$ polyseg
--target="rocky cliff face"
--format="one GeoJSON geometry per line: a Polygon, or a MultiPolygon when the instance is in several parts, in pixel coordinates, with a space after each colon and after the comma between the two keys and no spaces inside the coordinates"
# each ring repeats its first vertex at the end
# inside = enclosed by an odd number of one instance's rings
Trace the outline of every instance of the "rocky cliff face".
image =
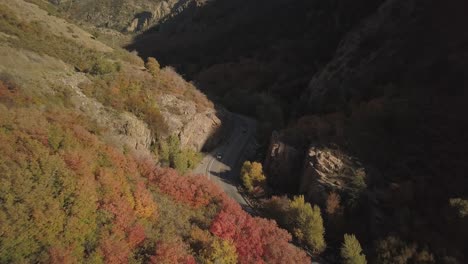
{"type": "MultiPolygon", "coordinates": [[[[336,143],[368,163],[386,170],[392,169],[392,174],[403,169],[394,167],[410,156],[424,163],[433,158],[428,156],[429,152],[416,151],[430,142],[439,142],[438,138],[443,134],[452,134],[466,124],[462,117],[451,120],[442,118],[441,109],[455,113],[464,109],[458,98],[465,96],[466,78],[466,47],[462,44],[468,40],[468,36],[460,27],[466,19],[459,10],[463,10],[467,5],[461,1],[452,1],[447,6],[433,2],[415,0],[409,1],[387,0],[375,12],[344,36],[333,57],[320,71],[315,74],[301,96],[299,106],[295,109],[298,115],[330,113],[342,113],[346,116],[339,137],[329,138],[325,141],[336,143]]],[[[304,145],[324,143],[323,139],[306,136],[307,140],[302,143],[303,152],[308,152],[304,145]]],[[[315,133],[318,124],[312,124],[301,133],[308,135],[315,133]]],[[[306,186],[300,186],[300,190],[307,190],[306,186]]],[[[274,139],[270,145],[279,144],[274,139]]],[[[293,172],[289,172],[282,177],[287,177],[293,172]]],[[[284,162],[290,163],[285,157],[284,162]]]]}
{"type": "MultiPolygon", "coordinates": [[[[105,138],[118,146],[125,146],[132,150],[147,154],[156,140],[148,125],[142,119],[127,111],[118,111],[110,106],[104,105],[93,97],[87,96],[81,91],[81,84],[86,83],[92,84],[94,80],[92,75],[78,72],[70,65],[56,58],[25,50],[17,49],[2,42],[4,38],[10,38],[14,36],[0,35],[0,73],[10,76],[31,93],[46,94],[64,93],[75,109],[94,120],[98,126],[104,128],[105,138]]],[[[199,97],[189,95],[184,97],[179,95],[180,99],[169,92],[164,92],[157,103],[169,127],[167,133],[170,135],[175,134],[180,137],[182,147],[189,148],[199,151],[204,147],[208,148],[216,144],[219,137],[223,112],[215,110],[211,103],[203,105],[203,109],[194,100],[199,97]]],[[[103,57],[114,51],[110,47],[92,38],[90,34],[63,19],[51,16],[37,6],[20,0],[10,1],[0,0],[0,3],[6,4],[23,19],[28,22],[33,20],[45,26],[44,28],[52,33],[68,38],[87,48],[101,52],[103,57]]],[[[153,77],[139,66],[120,60],[122,70],[128,71],[137,79],[142,81],[153,77]]],[[[197,92],[195,87],[191,86],[184,91],[189,94],[197,92]]],[[[181,77],[177,77],[178,84],[183,86],[187,83],[181,77]]],[[[60,2],[65,5],[84,4],[84,2],[60,2]]],[[[179,76],[174,71],[173,76],[179,76]]]]}
{"type": "Polygon", "coordinates": [[[282,141],[280,136],[278,133],[274,132],[271,138],[264,164],[265,173],[268,175],[268,181],[275,189],[293,193],[297,191],[300,177],[298,175],[298,168],[300,170],[302,153],[295,148],[282,141]]]}
{"type": "Polygon", "coordinates": [[[288,144],[283,135],[275,131],[272,136],[265,160],[264,165],[265,171],[268,176],[269,183],[276,189],[291,193],[300,193],[305,195],[308,200],[321,205],[324,205],[328,194],[331,192],[344,193],[348,192],[350,185],[354,178],[358,177],[365,177],[365,170],[357,159],[337,148],[337,144],[328,147],[315,143],[304,149],[288,144]]]}
{"type": "Polygon", "coordinates": [[[105,128],[106,138],[120,146],[126,146],[145,155],[149,155],[149,149],[154,140],[151,133],[146,124],[135,116],[127,112],[120,113],[110,108],[104,106],[96,100],[85,96],[78,87],[79,82],[90,82],[84,73],[75,73],[72,67],[54,58],[49,57],[36,54],[32,52],[17,50],[13,48],[0,45],[0,58],[2,62],[0,66],[0,71],[4,74],[11,76],[30,93],[49,94],[57,94],[54,88],[60,87],[66,91],[67,97],[76,109],[92,119],[101,127],[105,128]],[[17,77],[18,72],[24,73],[17,77]]]}
{"type": "MultiPolygon", "coordinates": [[[[216,110],[213,108],[208,108],[202,111],[197,110],[196,104],[192,101],[182,100],[171,94],[163,94],[158,101],[164,120],[168,126],[167,135],[178,135],[182,148],[189,148],[197,151],[208,150],[218,143],[221,138],[222,119],[226,116],[223,110],[216,110]]],[[[100,102],[83,94],[78,87],[78,83],[89,81],[84,75],[77,74],[62,81],[75,91],[70,98],[77,108],[85,114],[93,119],[101,126],[108,128],[108,137],[112,139],[116,144],[129,147],[138,151],[148,153],[152,145],[156,140],[153,135],[147,124],[129,112],[118,112],[108,107],[103,106],[100,102]]]]}
{"type": "Polygon", "coordinates": [[[446,5],[442,5],[434,1],[427,1],[413,0],[409,1],[387,0],[377,9],[375,13],[365,19],[342,39],[332,59],[317,73],[313,77],[308,86],[301,95],[301,113],[342,111],[351,100],[361,101],[384,95],[386,91],[381,87],[387,83],[411,85],[410,89],[415,90],[423,83],[436,89],[443,83],[450,84],[452,90],[463,85],[462,76],[466,51],[462,44],[468,39],[467,33],[463,32],[460,27],[466,20],[460,10],[466,10],[466,3],[458,0],[451,1],[446,5]]]}
{"type": "MultiPolygon", "coordinates": [[[[295,115],[302,118],[309,116],[327,121],[326,114],[335,113],[343,116],[340,129],[327,131],[327,137],[316,137],[315,130],[320,129],[317,124],[294,120],[304,125],[293,125],[280,133],[285,134],[291,129],[295,132],[279,141],[286,142],[299,141],[294,147],[300,151],[299,159],[303,165],[299,170],[282,172],[282,176],[276,174],[274,179],[288,179],[290,175],[299,174],[300,178],[298,192],[306,195],[311,201],[320,203],[329,190],[345,190],[353,184],[350,180],[366,171],[367,199],[364,203],[366,213],[346,216],[361,221],[353,223],[352,228],[372,226],[372,231],[361,232],[374,240],[390,234],[395,234],[409,240],[433,247],[444,254],[451,254],[461,260],[465,259],[463,236],[464,225],[450,226],[454,221],[448,201],[453,197],[466,197],[466,177],[462,176],[468,169],[465,161],[467,157],[466,147],[456,142],[466,142],[468,123],[466,112],[468,64],[467,55],[468,34],[460,26],[468,22],[462,10],[467,10],[468,3],[456,0],[447,2],[414,0],[410,1],[387,0],[378,9],[343,37],[332,59],[315,74],[302,94],[295,115]]],[[[275,163],[265,163],[266,171],[275,171],[276,164],[291,163],[286,157],[277,156],[275,163]]],[[[281,144],[276,140],[272,140],[271,146],[281,144]]],[[[274,154],[271,147],[267,155],[274,154]]]]}
{"type": "Polygon", "coordinates": [[[133,33],[145,30],[166,18],[175,15],[183,10],[190,4],[200,4],[205,1],[177,0],[158,0],[154,1],[144,0],[108,1],[81,0],[79,1],[64,1],[48,0],[53,4],[57,5],[62,12],[79,21],[88,23],[98,27],[111,28],[120,31],[133,33]]]}
{"type": "Polygon", "coordinates": [[[220,135],[221,131],[221,119],[225,119],[225,114],[223,110],[207,109],[201,112],[197,111],[197,108],[194,102],[182,100],[173,95],[167,94],[162,96],[161,97],[159,103],[162,108],[162,113],[169,128],[169,133],[178,135],[182,146],[199,151],[203,149],[209,149],[215,145],[221,139],[220,135]]]}
{"type": "Polygon", "coordinates": [[[361,177],[365,178],[365,169],[361,167],[363,165],[342,151],[335,149],[324,147],[314,146],[310,146],[307,151],[303,161],[304,161],[301,175],[299,192],[304,194],[308,200],[313,201],[324,206],[328,194],[332,192],[343,193],[347,192],[352,181],[357,177],[361,177]]]}
{"type": "MultiPolygon", "coordinates": [[[[410,62],[404,57],[403,50],[410,39],[409,35],[414,31],[422,29],[418,24],[422,18],[418,8],[422,5],[421,1],[406,1],[390,0],[384,2],[374,14],[362,21],[360,25],[345,35],[337,49],[334,56],[328,64],[312,78],[307,89],[302,93],[301,100],[304,108],[308,111],[322,111],[331,112],[339,110],[352,98],[364,97],[366,93],[376,92],[379,87],[374,84],[378,82],[383,82],[394,77],[390,75],[402,70],[410,62]]],[[[428,55],[427,60],[433,60],[434,53],[428,55]]]]}
{"type": "Polygon", "coordinates": [[[82,74],[76,74],[62,79],[63,85],[67,86],[72,89],[73,93],[70,94],[70,100],[74,105],[76,109],[82,112],[96,122],[100,126],[106,128],[106,137],[114,144],[124,147],[124,146],[143,155],[150,155],[150,149],[155,140],[152,135],[152,133],[147,124],[139,119],[134,115],[128,112],[118,112],[108,107],[103,106],[100,102],[83,94],[78,85],[82,82],[90,81],[82,74]]]}

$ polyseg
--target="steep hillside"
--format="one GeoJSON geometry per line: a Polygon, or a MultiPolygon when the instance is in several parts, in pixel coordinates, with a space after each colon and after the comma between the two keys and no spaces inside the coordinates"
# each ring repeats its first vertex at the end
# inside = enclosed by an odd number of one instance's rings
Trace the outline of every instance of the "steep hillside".
{"type": "Polygon", "coordinates": [[[331,240],[341,236],[340,232],[352,230],[368,243],[369,251],[377,255],[376,263],[394,263],[399,253],[390,251],[403,247],[404,243],[390,240],[374,244],[388,236],[398,236],[409,245],[413,242],[419,244],[406,255],[404,263],[462,263],[466,261],[466,218],[460,217],[454,204],[455,198],[467,199],[466,161],[468,154],[466,150],[468,123],[466,115],[467,85],[467,35],[461,27],[467,20],[462,10],[467,10],[468,6],[462,1],[452,1],[442,4],[432,1],[386,1],[375,13],[364,20],[344,37],[331,60],[315,75],[300,96],[295,113],[297,117],[288,128],[273,136],[264,166],[273,186],[286,192],[303,193],[310,199],[326,207],[329,194],[339,193],[344,211],[340,225],[331,215],[328,226],[337,233],[329,234],[331,240]],[[415,252],[424,248],[433,254],[433,259],[419,260],[415,252]]]}
{"type": "MultiPolygon", "coordinates": [[[[362,263],[365,257],[369,263],[466,263],[468,227],[467,134],[468,34],[466,30],[468,5],[462,0],[437,1],[433,0],[255,0],[99,0],[0,0],[0,141],[0,174],[2,182],[0,196],[0,262],[70,262],[269,263],[309,263],[310,259],[290,241],[325,259],[327,263],[362,263]],[[245,162],[240,176],[254,210],[276,221],[250,216],[205,178],[188,175],[200,158],[199,150],[209,149],[221,140],[222,126],[230,114],[221,107],[259,119],[257,140],[261,143],[256,162],[245,162]],[[118,47],[123,44],[130,53],[118,47]]],[[[221,164],[225,153],[217,152],[216,157],[221,164]]]]}
{"type": "MultiPolygon", "coordinates": [[[[10,74],[22,84],[22,80],[28,83],[28,89],[35,89],[38,93],[54,92],[49,86],[64,86],[74,99],[76,107],[109,128],[115,128],[116,134],[135,133],[136,137],[145,137],[144,147],[149,148],[151,144],[172,134],[192,140],[183,140],[183,147],[189,147],[195,150],[201,150],[210,135],[214,134],[221,123],[213,106],[192,84],[188,83],[170,68],[161,69],[156,77],[147,72],[141,59],[122,50],[109,48],[78,27],[63,20],[49,15],[34,5],[19,1],[12,1],[4,12],[2,46],[4,50],[1,67],[6,74],[10,74]],[[24,48],[38,54],[34,56],[47,55],[39,62],[21,54],[24,48]],[[147,122],[152,132],[144,132],[144,127],[130,120],[132,115],[147,122]],[[53,71],[39,71],[34,67],[45,63],[58,64],[53,71]],[[120,121],[114,118],[116,109],[118,113],[125,109],[120,121]],[[167,99],[182,101],[178,104],[167,106],[167,99]],[[19,74],[25,71],[35,71],[28,74],[19,74]],[[61,66],[57,59],[67,63],[61,66]],[[34,85],[37,81],[42,85],[34,85]],[[164,97],[160,96],[164,90],[164,97]],[[199,134],[202,130],[206,134],[199,134]]],[[[129,144],[132,148],[136,144],[129,144]]]]}
{"type": "MultiPolygon", "coordinates": [[[[174,65],[197,83],[212,98],[237,111],[256,116],[260,122],[260,140],[268,141],[271,129],[286,128],[272,138],[264,163],[269,182],[276,192],[303,193],[310,201],[326,207],[328,194],[336,192],[342,195],[348,224],[339,227],[329,221],[330,228],[339,230],[328,238],[339,242],[345,229],[358,233],[370,254],[381,259],[383,254],[375,243],[390,235],[398,236],[409,243],[416,242],[420,252],[424,247],[435,256],[433,261],[464,261],[466,249],[463,238],[467,230],[465,220],[458,217],[451,201],[456,198],[467,198],[465,173],[466,146],[467,117],[459,113],[466,113],[466,35],[461,27],[466,21],[462,12],[468,8],[462,1],[450,1],[443,5],[433,1],[295,1],[293,5],[288,1],[230,1],[226,0],[191,6],[138,37],[129,49],[136,49],[145,56],[158,55],[164,64],[174,65]],[[437,215],[443,210],[444,216],[437,215]]],[[[418,258],[415,252],[407,261],[418,258]]]]}
{"type": "Polygon", "coordinates": [[[260,1],[243,1],[220,0],[197,4],[193,2],[180,12],[164,20],[138,37],[127,48],[137,50],[142,56],[156,56],[165,64],[173,65],[190,79],[194,80],[207,95],[234,111],[254,116],[261,121],[260,132],[262,138],[268,137],[272,129],[281,127],[289,118],[292,106],[314,72],[330,59],[342,35],[376,7],[380,1],[296,1],[292,4],[286,0],[260,1]]]}
{"type": "Polygon", "coordinates": [[[201,4],[207,1],[173,0],[112,0],[99,1],[85,0],[76,1],[72,0],[28,0],[28,2],[36,3],[43,8],[78,22],[78,23],[92,25],[98,28],[107,28],[126,33],[133,33],[143,31],[165,19],[179,13],[189,5],[193,3],[201,4]]]}
{"type": "Polygon", "coordinates": [[[123,50],[110,48],[74,24],[45,11],[42,2],[36,2],[42,7],[20,0],[0,0],[0,146],[0,263],[260,263],[307,263],[311,261],[304,252],[291,244],[291,234],[277,227],[276,222],[250,216],[203,175],[190,175],[190,171],[199,161],[199,150],[215,143],[219,136],[224,111],[216,108],[193,84],[187,82],[171,68],[160,68],[155,59],[149,59],[146,64],[138,57],[123,50]]]}
{"type": "MultiPolygon", "coordinates": [[[[115,29],[125,34],[129,32],[127,25],[145,32],[136,36],[132,44],[127,45],[127,49],[137,51],[143,57],[154,56],[164,65],[171,65],[197,84],[210,98],[219,102],[231,110],[256,117],[261,123],[259,131],[260,139],[267,138],[273,129],[279,128],[286,124],[297,98],[309,81],[311,76],[331,58],[342,36],[363,18],[375,10],[381,1],[370,1],[366,0],[354,1],[343,0],[335,1],[295,1],[293,5],[288,0],[258,1],[235,1],[229,0],[203,1],[182,1],[66,1],[60,3],[49,1],[59,8],[61,14],[85,25],[91,24],[99,29],[100,35],[106,35],[104,28],[115,29]]],[[[120,38],[126,38],[121,35],[112,33],[112,42],[120,38]]]]}

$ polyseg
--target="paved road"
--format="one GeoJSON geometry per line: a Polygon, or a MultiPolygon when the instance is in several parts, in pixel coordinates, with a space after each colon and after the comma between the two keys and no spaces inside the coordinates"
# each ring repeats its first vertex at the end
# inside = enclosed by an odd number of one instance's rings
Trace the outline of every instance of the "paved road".
{"type": "MultiPolygon", "coordinates": [[[[255,143],[254,139],[254,135],[256,127],[256,123],[251,119],[236,114],[232,114],[231,132],[227,139],[219,146],[210,153],[205,156],[202,161],[194,171],[197,174],[204,174],[221,187],[227,194],[241,205],[243,209],[253,215],[256,214],[238,191],[237,186],[241,183],[239,178],[241,165],[245,161],[247,152],[252,148],[255,143]],[[218,154],[221,154],[221,158],[217,158],[218,154]]],[[[328,263],[307,251],[307,253],[315,260],[311,264],[323,264],[328,263]]]]}
{"type": "Polygon", "coordinates": [[[236,114],[232,114],[231,123],[231,133],[224,142],[210,153],[205,156],[202,161],[194,171],[197,174],[205,174],[211,180],[220,186],[229,196],[235,200],[247,211],[251,211],[245,200],[238,191],[237,187],[240,182],[239,176],[241,165],[246,158],[245,154],[248,148],[254,144],[254,136],[256,125],[255,121],[245,117],[236,114]]]}

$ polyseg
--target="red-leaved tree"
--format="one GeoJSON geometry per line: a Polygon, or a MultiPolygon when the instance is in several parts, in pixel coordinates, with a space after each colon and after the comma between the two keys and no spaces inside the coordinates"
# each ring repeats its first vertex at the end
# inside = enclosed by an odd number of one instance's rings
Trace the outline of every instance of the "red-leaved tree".
{"type": "Polygon", "coordinates": [[[196,264],[194,257],[188,253],[187,247],[180,239],[176,239],[172,241],[161,242],[157,244],[156,254],[150,258],[151,263],[158,264],[196,264]]]}
{"type": "Polygon", "coordinates": [[[161,192],[170,196],[177,201],[184,203],[197,208],[208,205],[211,201],[221,200],[224,194],[219,187],[208,180],[205,176],[199,175],[180,176],[175,170],[167,168],[156,168],[147,164],[141,165],[145,170],[147,175],[151,181],[151,183],[158,187],[161,192]]]}
{"type": "Polygon", "coordinates": [[[274,221],[255,217],[252,217],[242,210],[240,206],[231,199],[224,199],[223,208],[213,221],[210,230],[213,234],[224,239],[229,239],[233,241],[236,247],[239,263],[310,263],[310,260],[304,252],[298,249],[289,243],[291,236],[288,232],[279,228],[274,221]]]}

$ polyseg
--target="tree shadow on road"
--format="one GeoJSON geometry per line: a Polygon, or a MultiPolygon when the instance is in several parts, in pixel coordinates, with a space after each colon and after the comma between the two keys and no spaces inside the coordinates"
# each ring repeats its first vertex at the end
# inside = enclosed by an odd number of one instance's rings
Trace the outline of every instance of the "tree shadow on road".
{"type": "Polygon", "coordinates": [[[235,187],[237,187],[238,184],[240,184],[240,179],[236,175],[232,175],[231,170],[227,170],[219,172],[210,171],[210,174],[215,176],[220,180],[224,182],[234,186],[235,187]]]}

